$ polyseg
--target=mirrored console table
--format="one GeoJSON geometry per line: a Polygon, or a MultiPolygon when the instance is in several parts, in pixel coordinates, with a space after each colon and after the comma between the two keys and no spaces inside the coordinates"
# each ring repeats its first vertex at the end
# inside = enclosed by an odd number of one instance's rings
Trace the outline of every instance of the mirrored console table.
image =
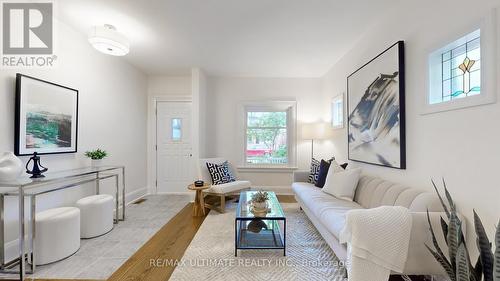
{"type": "Polygon", "coordinates": [[[35,269],[35,238],[36,196],[75,187],[88,183],[95,182],[95,193],[100,194],[100,181],[106,179],[115,178],[115,223],[125,220],[125,210],[126,206],[125,201],[125,166],[103,166],[101,167],[87,167],[63,171],[47,172],[44,178],[32,179],[27,175],[10,182],[0,182],[0,272],[15,274],[19,276],[20,280],[24,280],[27,273],[34,273],[35,269]],[[9,261],[5,261],[5,216],[4,201],[6,196],[14,196],[18,198],[19,224],[19,256],[13,260],[9,261]],[[29,199],[29,223],[26,225],[25,208],[25,198],[29,199]],[[30,270],[26,272],[26,263],[30,263],[30,270]],[[121,205],[120,202],[120,176],[121,178],[121,205]],[[26,240],[26,234],[28,234],[27,243],[26,240]],[[120,215],[120,204],[122,210],[120,215]]]}

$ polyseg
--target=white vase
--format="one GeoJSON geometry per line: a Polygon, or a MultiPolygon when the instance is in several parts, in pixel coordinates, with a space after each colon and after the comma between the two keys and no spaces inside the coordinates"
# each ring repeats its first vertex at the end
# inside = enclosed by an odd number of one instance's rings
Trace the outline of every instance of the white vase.
{"type": "Polygon", "coordinates": [[[252,202],[252,207],[253,205],[254,210],[267,210],[267,201],[263,202],[252,202]]]}
{"type": "Polygon", "coordinates": [[[11,152],[5,152],[0,155],[0,181],[9,181],[17,179],[21,174],[23,170],[23,165],[22,161],[11,152]]]}
{"type": "Polygon", "coordinates": [[[101,167],[102,165],[103,160],[101,159],[92,159],[91,162],[91,167],[95,168],[97,167],[101,167]]]}

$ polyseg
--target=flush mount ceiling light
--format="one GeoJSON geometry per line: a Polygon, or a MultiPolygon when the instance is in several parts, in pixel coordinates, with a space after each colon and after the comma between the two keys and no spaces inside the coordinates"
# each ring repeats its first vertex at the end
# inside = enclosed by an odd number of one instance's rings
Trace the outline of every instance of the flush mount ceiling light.
{"type": "Polygon", "coordinates": [[[94,48],[103,53],[115,56],[123,56],[129,53],[129,43],[126,37],[117,31],[115,27],[106,23],[104,26],[94,26],[91,30],[88,39],[90,43],[94,48]]]}

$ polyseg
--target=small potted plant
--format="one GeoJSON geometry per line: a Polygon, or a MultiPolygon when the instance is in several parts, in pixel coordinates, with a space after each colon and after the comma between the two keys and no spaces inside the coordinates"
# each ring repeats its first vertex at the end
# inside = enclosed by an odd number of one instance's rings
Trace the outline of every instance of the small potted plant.
{"type": "Polygon", "coordinates": [[[253,194],[251,198],[251,203],[253,207],[253,209],[258,211],[267,210],[267,200],[269,200],[269,196],[267,192],[263,191],[258,191],[258,192],[253,194]]]}
{"type": "Polygon", "coordinates": [[[103,159],[108,156],[108,154],[105,150],[97,149],[95,150],[93,150],[85,152],[85,156],[91,159],[91,166],[94,167],[98,167],[102,165],[102,159],[103,159]]]}

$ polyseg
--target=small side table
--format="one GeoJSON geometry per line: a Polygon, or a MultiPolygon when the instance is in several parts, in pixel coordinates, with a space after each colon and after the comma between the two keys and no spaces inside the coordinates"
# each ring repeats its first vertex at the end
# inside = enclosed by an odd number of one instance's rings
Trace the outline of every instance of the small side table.
{"type": "Polygon", "coordinates": [[[194,184],[190,184],[188,187],[189,190],[193,190],[196,191],[195,199],[193,207],[193,216],[205,216],[205,206],[203,194],[203,190],[205,190],[211,187],[212,186],[208,184],[204,184],[206,185],[200,187],[196,187],[194,184]]]}

